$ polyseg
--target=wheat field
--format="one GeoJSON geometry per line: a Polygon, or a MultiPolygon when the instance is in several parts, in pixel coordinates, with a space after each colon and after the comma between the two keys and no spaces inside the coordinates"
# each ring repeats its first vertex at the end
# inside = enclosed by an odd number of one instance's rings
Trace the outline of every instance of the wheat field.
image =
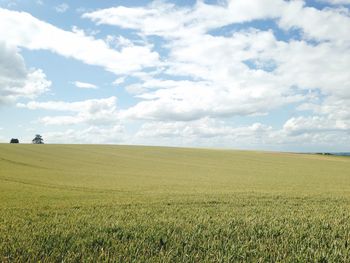
{"type": "Polygon", "coordinates": [[[350,262],[350,158],[304,154],[160,147],[91,145],[20,145],[0,144],[0,261],[5,262],[224,262],[350,262]]]}

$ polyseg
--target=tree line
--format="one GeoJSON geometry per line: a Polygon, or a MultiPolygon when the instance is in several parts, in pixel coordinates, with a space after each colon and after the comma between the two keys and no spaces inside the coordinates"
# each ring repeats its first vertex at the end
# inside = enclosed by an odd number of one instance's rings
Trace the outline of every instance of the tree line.
{"type": "MultiPolygon", "coordinates": [[[[44,141],[41,135],[40,134],[36,134],[33,140],[32,141],[33,144],[44,144],[44,141]]],[[[19,139],[15,138],[12,138],[10,141],[11,144],[17,144],[19,143],[19,139]]]]}

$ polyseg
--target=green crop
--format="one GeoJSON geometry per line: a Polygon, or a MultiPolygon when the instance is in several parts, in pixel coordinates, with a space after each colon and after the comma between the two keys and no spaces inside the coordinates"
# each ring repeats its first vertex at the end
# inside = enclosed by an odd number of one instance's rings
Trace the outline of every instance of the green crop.
{"type": "Polygon", "coordinates": [[[125,146],[69,145],[1,145],[0,146],[0,262],[94,262],[99,261],[122,262],[350,262],[350,158],[344,157],[262,152],[177,148],[125,146]]]}

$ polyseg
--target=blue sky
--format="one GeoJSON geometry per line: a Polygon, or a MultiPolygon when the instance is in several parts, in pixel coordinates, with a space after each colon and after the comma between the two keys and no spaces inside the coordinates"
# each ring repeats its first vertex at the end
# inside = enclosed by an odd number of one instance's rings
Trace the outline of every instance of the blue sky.
{"type": "Polygon", "coordinates": [[[265,0],[193,1],[93,1],[0,0],[0,142],[7,142],[13,137],[27,143],[39,132],[47,143],[103,143],[235,148],[292,151],[349,151],[350,139],[350,13],[348,0],[301,1],[265,0]]]}

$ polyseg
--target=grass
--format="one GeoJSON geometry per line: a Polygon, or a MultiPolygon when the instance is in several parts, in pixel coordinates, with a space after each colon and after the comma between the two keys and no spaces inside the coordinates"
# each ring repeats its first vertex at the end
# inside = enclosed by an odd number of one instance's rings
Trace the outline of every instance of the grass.
{"type": "Polygon", "coordinates": [[[154,147],[122,146],[71,145],[18,145],[0,144],[0,262],[92,262],[101,261],[124,262],[350,262],[350,157],[343,157],[260,152],[154,147]]]}

